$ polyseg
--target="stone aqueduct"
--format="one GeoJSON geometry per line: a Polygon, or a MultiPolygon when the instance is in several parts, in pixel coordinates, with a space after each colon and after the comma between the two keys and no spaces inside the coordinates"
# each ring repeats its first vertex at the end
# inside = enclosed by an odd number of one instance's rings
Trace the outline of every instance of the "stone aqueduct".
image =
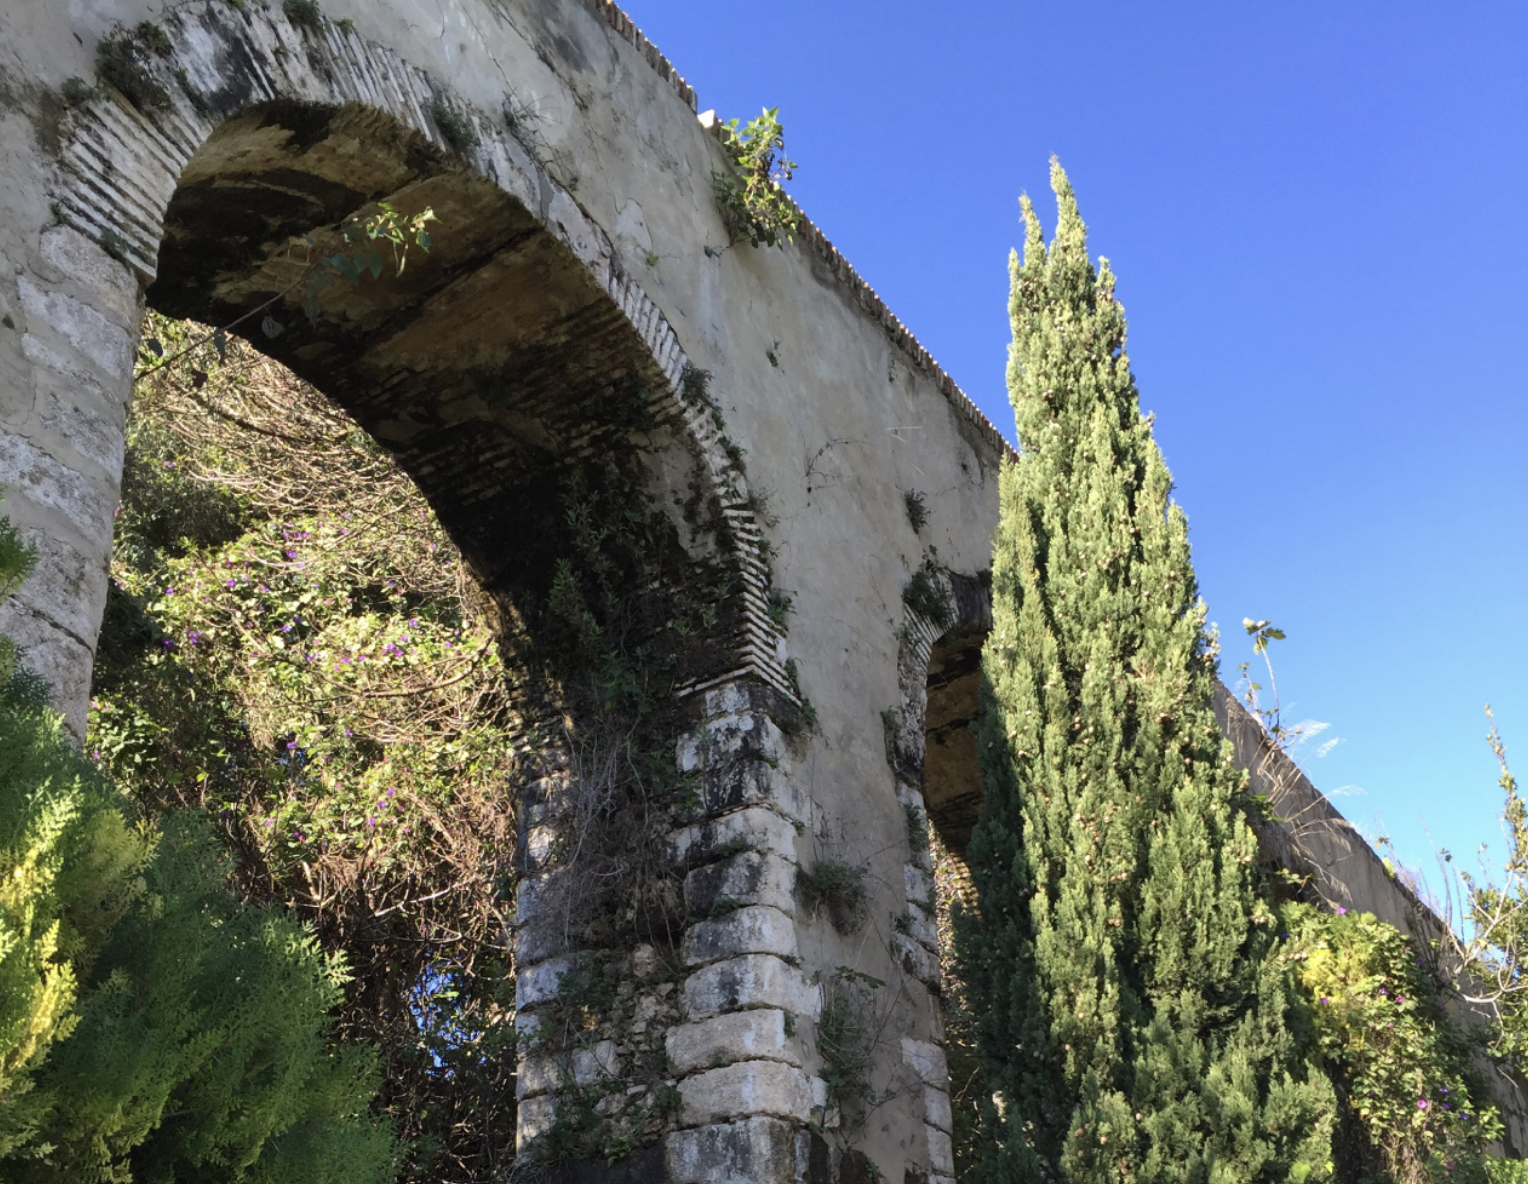
{"type": "MultiPolygon", "coordinates": [[[[40,570],[0,615],[81,732],[105,590],[135,347],[144,307],[233,327],[344,406],[414,476],[485,588],[510,615],[524,590],[544,584],[548,542],[565,530],[556,482],[628,455],[644,498],[663,509],[694,561],[715,572],[728,643],[687,688],[691,724],[673,739],[678,762],[701,777],[703,804],[669,839],[687,896],[678,977],[650,1001],[677,1101],[660,1139],[620,1164],[564,1167],[565,1179],[774,1182],[880,1178],[943,1184],[953,1171],[928,852],[907,823],[919,811],[960,851],[981,801],[968,722],[974,710],[1003,439],[813,226],[785,250],[729,249],[711,183],[726,158],[687,85],[617,8],[598,0],[324,0],[322,27],[296,27],[277,3],[3,0],[0,12],[0,474],[6,512],[41,549],[40,570]],[[299,312],[307,235],[323,242],[345,218],[381,199],[439,215],[437,244],[394,281],[327,288],[316,325],[299,312]],[[874,1106],[856,1131],[820,1130],[824,1087],[815,1035],[826,977],[843,966],[875,979],[874,1106]],[[70,104],[63,83],[94,76],[97,43],[151,19],[169,43],[143,59],[165,102],[136,104],[118,91],[70,104]],[[797,900],[797,869],[827,855],[869,869],[868,919],[844,932],[797,900]],[[926,563],[952,595],[956,622],[944,629],[906,606],[902,592],[926,563]],[[804,697],[816,708],[814,732],[785,734],[804,697]],[[776,587],[795,598],[788,634],[769,608],[776,587]],[[709,371],[709,400],[686,398],[686,376],[709,371]],[[922,493],[928,520],[915,529],[903,498],[922,493]],[[471,123],[471,147],[441,121],[471,123]]],[[[561,1061],[526,1043],[519,1076],[519,1139],[528,1150],[554,1121],[559,1098],[595,1078],[622,1084],[627,1050],[618,1033],[561,1061]]],[[[537,867],[531,826],[517,937],[519,1021],[527,1033],[555,1000],[571,956],[536,913],[556,871],[537,867]]],[[[1331,888],[1405,923],[1412,906],[1331,813],[1319,861],[1331,888]]],[[[1233,718],[1241,760],[1311,812],[1331,808],[1233,718]]]]}

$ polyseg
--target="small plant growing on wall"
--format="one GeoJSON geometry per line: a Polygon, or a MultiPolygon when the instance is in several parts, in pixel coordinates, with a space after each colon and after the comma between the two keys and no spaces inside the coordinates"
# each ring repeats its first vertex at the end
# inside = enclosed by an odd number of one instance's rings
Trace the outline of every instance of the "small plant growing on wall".
{"type": "Polygon", "coordinates": [[[169,56],[172,47],[164,28],[149,21],[143,21],[131,29],[120,28],[100,41],[97,48],[96,71],[98,81],[119,91],[134,106],[144,111],[159,110],[169,105],[170,93],[155,77],[151,70],[152,60],[169,56]]]}
{"type": "Polygon", "coordinates": [[[321,34],[323,30],[323,17],[317,0],[284,0],[283,11],[288,20],[294,27],[315,34],[321,34]]]}
{"type": "Polygon", "coordinates": [[[903,601],[908,608],[923,617],[939,631],[947,630],[955,621],[955,607],[953,599],[943,579],[934,549],[930,548],[922,563],[909,580],[903,591],[903,601]]]}
{"type": "Polygon", "coordinates": [[[915,532],[921,532],[928,520],[928,514],[926,506],[925,495],[919,491],[911,489],[904,492],[904,505],[908,520],[915,532]]]}
{"type": "Polygon", "coordinates": [[[479,136],[470,119],[441,100],[436,100],[431,107],[431,114],[445,141],[451,149],[459,154],[466,154],[479,144],[479,136]]]}
{"type": "Polygon", "coordinates": [[[798,864],[797,893],[804,907],[812,911],[826,910],[832,925],[841,933],[853,932],[862,927],[868,915],[869,894],[866,882],[868,870],[865,866],[831,859],[819,861],[809,868],[798,864]]]}
{"type": "Polygon", "coordinates": [[[742,126],[736,118],[721,127],[722,140],[733,159],[737,170],[713,173],[713,187],[731,243],[746,242],[756,247],[782,245],[791,241],[801,216],[780,183],[791,178],[796,164],[786,156],[782,129],[777,107],[765,109],[761,114],[742,126]]]}
{"type": "Polygon", "coordinates": [[[882,981],[846,966],[841,966],[823,985],[823,1005],[818,1027],[818,1051],[823,1063],[821,1074],[827,1088],[822,1117],[824,1125],[835,1119],[843,1125],[860,1116],[866,1104],[875,1101],[876,1095],[869,1078],[875,1044],[873,998],[875,990],[885,985],[882,981]]]}

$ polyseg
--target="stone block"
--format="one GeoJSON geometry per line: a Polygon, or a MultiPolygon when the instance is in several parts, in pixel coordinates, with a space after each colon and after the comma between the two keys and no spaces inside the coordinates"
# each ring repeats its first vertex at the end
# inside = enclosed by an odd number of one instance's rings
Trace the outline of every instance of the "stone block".
{"type": "Polygon", "coordinates": [[[794,961],[798,954],[796,928],[793,918],[776,909],[764,905],[740,908],[720,916],[692,925],[685,934],[682,950],[685,965],[693,966],[743,954],[767,953],[794,961]]]}
{"type": "Polygon", "coordinates": [[[119,479],[123,468],[125,440],[125,412],[96,384],[69,378],[41,377],[38,387],[38,419],[43,435],[64,443],[79,456],[115,481],[119,479]]]}
{"type": "Polygon", "coordinates": [[[765,905],[789,914],[794,912],[795,865],[777,856],[751,851],[744,851],[725,860],[693,870],[686,876],[684,892],[686,909],[692,917],[708,917],[718,904],[765,905]]]}
{"type": "Polygon", "coordinates": [[[541,871],[548,865],[554,852],[558,829],[549,825],[534,825],[527,828],[524,844],[525,857],[528,868],[533,872],[541,871]]]}
{"type": "Polygon", "coordinates": [[[555,1100],[549,1096],[528,1098],[517,1105],[517,1149],[523,1151],[533,1142],[547,1132],[555,1121],[555,1100]]]}
{"type": "Polygon", "coordinates": [[[127,266],[106,252],[99,244],[68,225],[57,225],[45,231],[40,238],[40,255],[48,273],[45,277],[51,281],[65,283],[88,294],[92,303],[108,310],[113,319],[123,324],[135,324],[142,319],[142,304],[137,276],[127,266]]]}
{"type": "Polygon", "coordinates": [[[932,950],[938,948],[937,925],[932,914],[920,906],[911,903],[906,911],[904,922],[901,926],[911,938],[932,950]]]}
{"type": "Polygon", "coordinates": [[[718,1061],[774,1059],[797,1065],[803,1061],[798,1041],[786,1035],[786,1013],[778,1009],[755,1009],[748,1011],[717,1015],[705,1020],[675,1026],[666,1033],[666,1052],[675,1072],[686,1073],[713,1065],[718,1061]]]}
{"type": "Polygon", "coordinates": [[[573,1054],[573,1077],[577,1086],[587,1086],[598,1082],[619,1078],[620,1066],[614,1043],[608,1040],[598,1042],[593,1048],[576,1050],[573,1054]]]}
{"type": "Polygon", "coordinates": [[[677,830],[670,838],[670,851],[675,862],[682,863],[701,858],[718,849],[744,844],[750,849],[776,855],[790,862],[795,860],[797,852],[797,831],[791,822],[769,808],[756,806],[744,809],[677,830]]]}
{"type": "Polygon", "coordinates": [[[924,946],[905,934],[893,933],[891,941],[892,952],[898,963],[907,974],[930,986],[936,986],[940,980],[940,970],[936,956],[924,946]]]}
{"type": "Polygon", "coordinates": [[[682,737],[677,746],[677,761],[682,772],[692,772],[710,768],[722,762],[741,759],[764,761],[775,765],[787,757],[784,737],[778,726],[762,712],[750,711],[710,719],[697,730],[682,737]]]}
{"type": "Polygon", "coordinates": [[[518,969],[516,979],[516,1006],[518,1010],[555,999],[562,979],[572,967],[572,958],[565,955],[531,966],[518,969]]]}
{"type": "Polygon", "coordinates": [[[115,323],[90,306],[59,291],[40,287],[24,275],[18,278],[18,290],[22,306],[28,320],[28,333],[45,343],[50,339],[64,343],[68,349],[89,362],[108,380],[121,381],[130,378],[134,356],[137,326],[130,333],[124,324],[115,323]]]}
{"type": "Polygon", "coordinates": [[[546,960],[565,949],[567,943],[564,887],[566,872],[563,868],[523,878],[517,887],[515,921],[516,959],[519,964],[532,964],[546,960]]]}
{"type": "Polygon", "coordinates": [[[711,964],[693,973],[684,983],[683,1000],[688,1015],[695,1020],[720,1013],[755,1008],[776,1008],[793,1013],[798,1023],[805,1019],[816,1020],[821,1012],[821,994],[819,988],[809,983],[798,969],[772,955],[756,954],[711,964]]]}
{"type": "Polygon", "coordinates": [[[944,1050],[938,1046],[928,1042],[903,1037],[901,1043],[903,1060],[924,1083],[942,1089],[948,1087],[948,1070],[944,1050]]]}
{"type": "Polygon", "coordinates": [[[766,1115],[806,1122],[810,1117],[811,1091],[807,1076],[798,1068],[781,1062],[760,1060],[740,1062],[696,1074],[681,1081],[679,1086],[682,1102],[680,1121],[682,1125],[694,1126],[756,1115],[766,1115]]]}
{"type": "Polygon", "coordinates": [[[772,1118],[756,1117],[745,1121],[713,1125],[670,1133],[664,1140],[665,1178],[669,1184],[795,1184],[799,1177],[797,1170],[797,1130],[791,1123],[772,1118]]]}
{"type": "Polygon", "coordinates": [[[934,885],[930,874],[913,864],[906,864],[904,868],[904,878],[905,894],[908,901],[932,909],[934,900],[934,885]]]}
{"type": "Polygon", "coordinates": [[[925,1086],[923,1092],[925,1120],[929,1125],[950,1133],[953,1129],[950,1100],[945,1090],[931,1086],[925,1086]]]}
{"type": "Polygon", "coordinates": [[[954,1172],[953,1149],[951,1135],[932,1126],[925,1125],[925,1131],[929,1155],[930,1166],[937,1175],[952,1176],[954,1172]]]}
{"type": "Polygon", "coordinates": [[[7,515],[20,527],[41,526],[52,539],[73,534],[104,554],[109,552],[113,527],[114,491],[104,480],[93,482],[23,437],[0,434],[0,487],[5,491],[7,515]]]}
{"type": "Polygon", "coordinates": [[[517,1067],[516,1078],[516,1099],[523,1099],[556,1092],[566,1084],[567,1075],[558,1057],[551,1054],[536,1053],[522,1056],[517,1067]]]}
{"type": "Polygon", "coordinates": [[[804,810],[804,800],[788,776],[770,763],[762,760],[738,759],[707,768],[702,775],[704,808],[709,815],[718,815],[747,806],[767,803],[773,805],[788,817],[800,817],[804,810]]]}

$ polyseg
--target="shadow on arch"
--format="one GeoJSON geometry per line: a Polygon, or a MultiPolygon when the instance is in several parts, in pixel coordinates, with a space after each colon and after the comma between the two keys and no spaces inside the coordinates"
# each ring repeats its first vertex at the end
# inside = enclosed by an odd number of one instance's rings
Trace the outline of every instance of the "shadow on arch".
{"type": "MultiPolygon", "coordinates": [[[[687,644],[672,683],[687,690],[742,677],[786,690],[778,635],[762,609],[768,584],[743,472],[718,444],[708,397],[662,314],[623,271],[607,238],[509,129],[473,111],[394,53],[332,26],[321,35],[296,29],[278,16],[255,21],[223,3],[191,3],[164,17],[179,86],[165,85],[166,105],[141,110],[122,100],[91,103],[69,114],[63,219],[114,248],[145,280],[151,308],[232,330],[324,392],[392,454],[415,481],[500,611],[510,665],[544,663],[560,643],[544,609],[574,550],[609,553],[601,580],[632,580],[612,566],[618,533],[653,567],[642,578],[689,594],[705,644],[687,644]],[[321,266],[320,257],[345,247],[341,228],[382,201],[406,216],[434,211],[431,250],[412,249],[400,275],[391,264],[355,283],[321,266]],[[450,142],[435,121],[448,108],[450,142]]],[[[560,683],[548,668],[543,690],[560,683]]],[[[167,69],[147,54],[145,69],[167,69]]]]}

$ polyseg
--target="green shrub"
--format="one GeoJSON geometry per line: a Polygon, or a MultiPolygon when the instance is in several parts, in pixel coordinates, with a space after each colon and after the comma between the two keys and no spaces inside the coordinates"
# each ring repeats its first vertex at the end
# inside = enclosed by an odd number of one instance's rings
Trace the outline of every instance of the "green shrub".
{"type": "MultiPolygon", "coordinates": [[[[257,909],[240,902],[227,888],[228,868],[206,828],[183,811],[166,816],[162,835],[130,819],[127,802],[73,744],[59,715],[28,694],[17,694],[17,647],[3,642],[0,673],[0,1179],[16,1183],[216,1179],[361,1184],[392,1179],[395,1154],[392,1132],[366,1114],[376,1090],[375,1056],[368,1049],[331,1047],[328,1028],[345,979],[342,963],[319,953],[313,933],[277,909],[257,909]]],[[[0,601],[15,592],[35,564],[35,555],[8,521],[0,517],[0,601]]]]}
{"type": "Polygon", "coordinates": [[[1370,914],[1321,913],[1303,906],[1287,906],[1292,936],[1291,965],[1304,992],[1315,1032],[1343,1107],[1335,1149],[1339,1179],[1373,1176],[1401,1182],[1479,1179],[1486,1146],[1500,1134],[1501,1122],[1469,1069],[1470,1036],[1451,1023],[1409,937],[1370,914]]]}
{"type": "Polygon", "coordinates": [[[359,1182],[391,1180],[394,1155],[392,1133],[366,1112],[377,1085],[374,1053],[359,1047],[332,1048],[325,1037],[346,976],[340,963],[320,953],[312,933],[279,911],[241,904],[226,888],[227,864],[204,825],[182,812],[166,819],[159,851],[145,871],[143,896],[112,930],[80,1001],[78,1025],[37,1074],[39,1092],[58,1102],[38,1135],[56,1148],[47,1162],[16,1164],[17,1182],[95,1179],[187,1180],[217,1177],[251,1181],[359,1182]]]}
{"type": "Polygon", "coordinates": [[[294,27],[316,34],[321,34],[324,26],[323,17],[317,0],[284,0],[283,11],[288,20],[294,27]]]}

